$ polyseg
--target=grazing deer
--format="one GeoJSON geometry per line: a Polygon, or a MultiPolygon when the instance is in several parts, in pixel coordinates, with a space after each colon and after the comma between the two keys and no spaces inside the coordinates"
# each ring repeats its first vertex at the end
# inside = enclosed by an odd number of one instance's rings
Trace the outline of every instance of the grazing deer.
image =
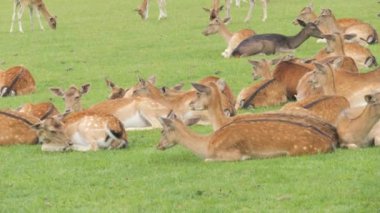
{"type": "MultiPolygon", "coordinates": [[[[219,16],[219,12],[223,9],[223,6],[220,6],[220,0],[212,0],[212,5],[211,9],[205,8],[203,8],[205,11],[210,13],[210,20],[212,20],[217,17],[219,16]]],[[[255,0],[249,0],[249,4],[250,4],[248,13],[247,14],[244,21],[247,22],[251,19],[252,12],[255,4],[255,0]]],[[[267,5],[269,1],[270,0],[260,0],[262,3],[263,10],[263,14],[262,21],[265,22],[267,18],[267,5]]],[[[227,0],[225,1],[226,9],[226,18],[231,19],[231,4],[232,4],[231,0],[227,0]]],[[[236,5],[240,5],[240,1],[236,1],[236,5]]]]}
{"type": "Polygon", "coordinates": [[[35,91],[36,89],[35,81],[29,70],[22,66],[16,66],[10,68],[6,71],[0,72],[0,96],[3,97],[17,95],[22,95],[29,94],[35,91]]]}
{"type": "Polygon", "coordinates": [[[58,109],[55,107],[53,103],[49,102],[41,102],[43,103],[34,104],[28,103],[23,105],[16,110],[19,112],[24,113],[35,117],[39,119],[40,120],[44,120],[50,117],[58,115],[59,113],[58,109]]]}
{"type": "Polygon", "coordinates": [[[337,124],[337,131],[339,135],[340,146],[347,148],[353,148],[366,147],[374,144],[374,135],[369,134],[373,128],[378,122],[380,118],[380,93],[375,93],[364,96],[364,98],[367,103],[365,107],[350,108],[342,112],[338,119],[337,124]]]}
{"type": "Polygon", "coordinates": [[[287,104],[282,107],[281,110],[305,110],[323,119],[330,124],[335,125],[337,119],[340,113],[344,110],[350,107],[350,105],[348,101],[345,97],[341,96],[313,96],[308,98],[301,101],[293,102],[287,104]]]}
{"type": "Polygon", "coordinates": [[[82,95],[86,94],[89,90],[90,86],[90,84],[83,84],[80,89],[73,85],[69,87],[66,91],[60,88],[50,88],[51,92],[55,95],[59,97],[63,98],[65,105],[65,112],[64,114],[72,112],[78,112],[83,110],[82,107],[80,100],[81,100],[82,95]]]}
{"type": "Polygon", "coordinates": [[[39,122],[39,121],[36,117],[32,116],[22,113],[14,111],[0,111],[0,145],[26,144],[38,144],[38,137],[36,133],[32,127],[35,124],[39,122]]]}
{"type": "MultiPolygon", "coordinates": [[[[135,9],[141,17],[144,20],[148,19],[149,13],[149,1],[151,0],[143,0],[139,8],[135,9]]],[[[159,15],[158,20],[160,20],[166,18],[167,18],[166,5],[166,0],[156,0],[158,1],[159,11],[159,15]]]]}
{"type": "Polygon", "coordinates": [[[289,120],[284,120],[280,118],[273,117],[271,118],[254,118],[243,120],[238,120],[227,124],[208,136],[200,135],[193,132],[188,128],[179,120],[175,118],[161,118],[161,122],[163,126],[160,142],[157,146],[158,149],[164,150],[178,143],[183,145],[197,155],[207,161],[235,161],[260,158],[266,158],[284,156],[292,156],[312,154],[332,152],[337,141],[337,137],[334,128],[330,126],[332,134],[327,134],[319,131],[317,127],[309,123],[289,120]]]}
{"type": "Polygon", "coordinates": [[[41,151],[50,151],[48,152],[59,151],[73,150],[80,151],[95,151],[99,149],[115,149],[124,148],[128,146],[127,135],[122,125],[118,119],[112,115],[84,111],[80,112],[73,112],[61,120],[55,117],[50,117],[33,127],[38,130],[39,139],[42,143],[41,151]]]}
{"type": "Polygon", "coordinates": [[[241,42],[232,52],[232,56],[237,57],[241,57],[255,55],[261,53],[268,55],[271,54],[275,54],[281,52],[287,52],[292,51],[298,47],[311,36],[313,37],[322,38],[322,33],[314,23],[308,23],[297,35],[293,36],[287,36],[279,34],[257,34],[250,37],[241,42]]]}
{"type": "Polygon", "coordinates": [[[33,10],[36,10],[36,14],[39,22],[40,28],[41,30],[45,30],[42,24],[40,16],[40,11],[47,21],[49,25],[52,29],[56,29],[57,25],[57,17],[52,15],[48,10],[45,4],[42,0],[13,0],[14,5],[13,6],[13,10],[12,21],[11,25],[10,32],[13,32],[13,28],[16,16],[16,11],[17,13],[18,22],[19,30],[20,32],[24,32],[23,31],[21,20],[24,11],[28,6],[30,11],[31,27],[32,31],[34,29],[33,22],[33,10]]]}
{"type": "Polygon", "coordinates": [[[212,19],[209,24],[203,32],[203,35],[207,36],[210,35],[218,33],[223,37],[227,44],[227,47],[221,55],[226,58],[230,57],[233,50],[237,47],[240,42],[253,35],[256,34],[255,31],[248,29],[244,29],[234,33],[228,30],[225,24],[226,23],[228,22],[229,18],[224,19],[223,22],[219,17],[215,17],[217,18],[212,19]]]}
{"type": "Polygon", "coordinates": [[[322,10],[321,15],[318,17],[313,11],[311,7],[304,7],[301,11],[299,16],[295,19],[294,24],[303,23],[315,22],[315,21],[319,22],[318,26],[324,34],[330,34],[335,32],[339,32],[343,34],[356,34],[359,41],[363,41],[369,44],[373,44],[378,42],[378,36],[376,30],[370,25],[357,19],[347,18],[340,19],[336,19],[334,15],[332,14],[331,10],[327,9],[322,10]]]}

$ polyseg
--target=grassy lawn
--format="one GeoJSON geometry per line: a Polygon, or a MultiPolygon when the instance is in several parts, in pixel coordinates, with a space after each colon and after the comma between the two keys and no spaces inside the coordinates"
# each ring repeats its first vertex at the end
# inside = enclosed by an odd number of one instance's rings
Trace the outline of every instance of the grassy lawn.
{"type": "MultiPolygon", "coordinates": [[[[159,130],[148,131],[129,132],[130,149],[113,151],[101,151],[94,153],[42,153],[39,146],[24,146],[0,147],[0,212],[50,211],[55,212],[166,212],[170,211],[217,212],[380,212],[380,148],[372,148],[357,150],[339,150],[332,154],[302,157],[272,159],[230,163],[205,163],[180,145],[164,152],[154,149],[160,138],[159,130]]],[[[127,1],[115,0],[106,2],[82,0],[69,1],[45,0],[52,13],[58,16],[58,29],[31,32],[27,10],[23,21],[25,34],[9,32],[12,9],[12,1],[0,0],[0,69],[22,64],[29,68],[37,82],[37,92],[32,95],[0,99],[0,108],[14,108],[26,102],[38,102],[50,100],[62,110],[63,106],[62,100],[55,97],[47,90],[50,86],[67,88],[71,84],[79,85],[91,82],[90,92],[82,99],[85,107],[104,100],[109,92],[104,83],[104,78],[108,77],[119,85],[128,87],[134,83],[139,76],[146,77],[156,74],[159,86],[170,85],[183,81],[189,89],[189,83],[216,72],[229,83],[236,95],[242,87],[251,83],[251,67],[246,59],[223,59],[220,54],[227,47],[220,36],[205,37],[200,33],[208,23],[208,15],[200,8],[211,6],[211,1],[167,0],[168,20],[158,21],[157,1],[151,1],[150,19],[144,22],[132,11],[139,4],[139,0],[127,1]]],[[[258,6],[254,12],[253,20],[247,24],[243,22],[248,7],[246,3],[240,8],[233,7],[231,29],[252,28],[259,33],[274,32],[291,35],[296,33],[301,29],[291,23],[298,13],[310,1],[300,0],[270,0],[268,21],[264,23],[260,22],[261,10],[258,6]]],[[[332,0],[319,0],[315,2],[316,11],[329,6],[337,17],[353,17],[361,19],[380,29],[378,14],[380,6],[376,1],[332,0]]],[[[310,39],[297,50],[296,57],[311,57],[324,46],[310,39]]],[[[205,133],[210,132],[211,127],[195,126],[194,130],[205,133]]],[[[379,45],[369,47],[379,60],[380,52],[379,45]]],[[[262,108],[251,112],[270,110],[262,108]]]]}

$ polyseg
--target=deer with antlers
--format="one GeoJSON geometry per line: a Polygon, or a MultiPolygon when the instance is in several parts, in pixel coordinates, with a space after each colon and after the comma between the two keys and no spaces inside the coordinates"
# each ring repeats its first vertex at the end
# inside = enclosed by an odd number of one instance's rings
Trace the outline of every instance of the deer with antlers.
{"type": "Polygon", "coordinates": [[[12,21],[11,25],[10,32],[13,32],[13,28],[15,20],[17,14],[19,30],[21,32],[23,32],[22,24],[21,20],[24,12],[27,7],[29,7],[31,23],[31,27],[32,31],[34,29],[32,16],[33,18],[33,12],[35,9],[41,30],[44,30],[44,28],[41,21],[40,14],[41,13],[45,18],[52,29],[56,29],[57,25],[57,17],[51,14],[48,10],[43,0],[13,0],[13,10],[12,21]]]}

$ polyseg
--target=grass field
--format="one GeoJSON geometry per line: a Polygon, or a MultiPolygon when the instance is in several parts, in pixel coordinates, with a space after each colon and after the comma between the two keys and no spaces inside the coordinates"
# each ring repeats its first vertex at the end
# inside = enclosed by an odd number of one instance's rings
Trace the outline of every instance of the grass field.
{"type": "MultiPolygon", "coordinates": [[[[188,151],[179,146],[164,152],[154,149],[160,137],[159,130],[129,132],[130,147],[126,150],[110,151],[101,151],[94,153],[42,153],[39,146],[24,146],[0,147],[0,212],[34,212],[38,211],[65,212],[165,212],[174,211],[209,212],[380,212],[380,148],[372,148],[357,150],[339,150],[332,154],[302,157],[272,159],[230,163],[205,163],[188,151]]],[[[122,86],[129,86],[135,83],[138,76],[146,77],[156,74],[159,86],[170,85],[183,81],[189,89],[189,83],[216,72],[228,82],[236,94],[243,87],[251,83],[251,68],[246,59],[223,59],[220,55],[226,45],[220,36],[205,37],[200,33],[208,23],[208,15],[200,8],[210,6],[211,0],[167,0],[168,20],[158,21],[157,1],[152,1],[149,20],[142,22],[133,10],[139,4],[139,0],[128,1],[116,0],[106,2],[82,0],[68,1],[46,0],[46,4],[52,13],[58,16],[58,26],[56,32],[49,29],[42,32],[37,29],[31,33],[27,11],[23,21],[25,33],[9,33],[12,5],[10,0],[0,0],[0,69],[22,64],[29,68],[35,77],[38,89],[36,93],[26,96],[0,99],[0,108],[14,108],[26,102],[52,101],[63,111],[62,100],[53,96],[47,88],[55,86],[66,88],[72,84],[79,85],[91,82],[91,90],[83,99],[83,105],[87,107],[105,99],[108,93],[104,80],[105,76],[122,86]]],[[[291,23],[298,13],[310,1],[302,0],[271,0],[269,6],[269,17],[266,23],[260,22],[261,11],[259,7],[255,9],[253,20],[248,23],[242,22],[249,5],[243,4],[242,8],[233,7],[231,29],[253,28],[259,33],[276,32],[291,35],[301,30],[291,23]]],[[[337,17],[353,17],[361,19],[380,29],[379,18],[380,5],[374,0],[357,1],[353,0],[319,0],[314,2],[316,9],[331,8],[337,17]]],[[[311,39],[295,52],[297,57],[310,57],[324,46],[311,39]]],[[[210,132],[212,128],[196,126],[194,130],[205,133],[210,132]]],[[[376,56],[380,56],[379,45],[369,47],[376,56]]],[[[264,111],[269,109],[258,109],[251,112],[264,111]]]]}

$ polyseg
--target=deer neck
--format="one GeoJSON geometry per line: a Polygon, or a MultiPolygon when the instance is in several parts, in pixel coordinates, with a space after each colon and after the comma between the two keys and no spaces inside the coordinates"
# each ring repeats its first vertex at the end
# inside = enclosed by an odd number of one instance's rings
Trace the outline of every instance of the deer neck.
{"type": "Polygon", "coordinates": [[[328,71],[326,82],[324,86],[322,87],[324,95],[336,95],[336,86],[335,75],[334,71],[330,70],[331,71],[328,71]]]}
{"type": "Polygon", "coordinates": [[[226,42],[226,43],[230,43],[229,42],[231,39],[233,35],[233,33],[227,29],[227,28],[225,24],[221,24],[219,28],[219,34],[223,37],[226,42]]]}
{"type": "Polygon", "coordinates": [[[208,136],[198,134],[193,132],[188,128],[184,126],[176,130],[176,132],[178,137],[177,142],[182,145],[189,149],[195,154],[203,158],[209,157],[208,156],[208,144],[210,140],[211,136],[207,135],[208,136]]]}
{"type": "Polygon", "coordinates": [[[51,15],[47,8],[45,4],[41,4],[38,8],[38,9],[48,22],[49,22],[49,19],[54,16],[52,15],[51,15]]]}
{"type": "Polygon", "coordinates": [[[214,94],[213,95],[211,99],[210,104],[208,107],[208,112],[210,119],[211,124],[212,122],[213,129],[214,131],[219,129],[219,128],[223,126],[227,123],[229,123],[232,119],[228,117],[224,114],[224,112],[221,99],[221,95],[219,91],[213,91],[214,94]]]}
{"type": "Polygon", "coordinates": [[[307,30],[304,27],[297,35],[288,37],[288,45],[290,49],[296,49],[298,47],[311,36],[305,32],[307,30]]]}
{"type": "Polygon", "coordinates": [[[365,138],[371,130],[376,123],[377,123],[380,118],[380,114],[376,112],[375,106],[372,104],[366,106],[361,114],[357,117],[353,119],[349,120],[348,126],[351,128],[355,129],[355,133],[357,136],[361,136],[361,138],[365,138]]]}

